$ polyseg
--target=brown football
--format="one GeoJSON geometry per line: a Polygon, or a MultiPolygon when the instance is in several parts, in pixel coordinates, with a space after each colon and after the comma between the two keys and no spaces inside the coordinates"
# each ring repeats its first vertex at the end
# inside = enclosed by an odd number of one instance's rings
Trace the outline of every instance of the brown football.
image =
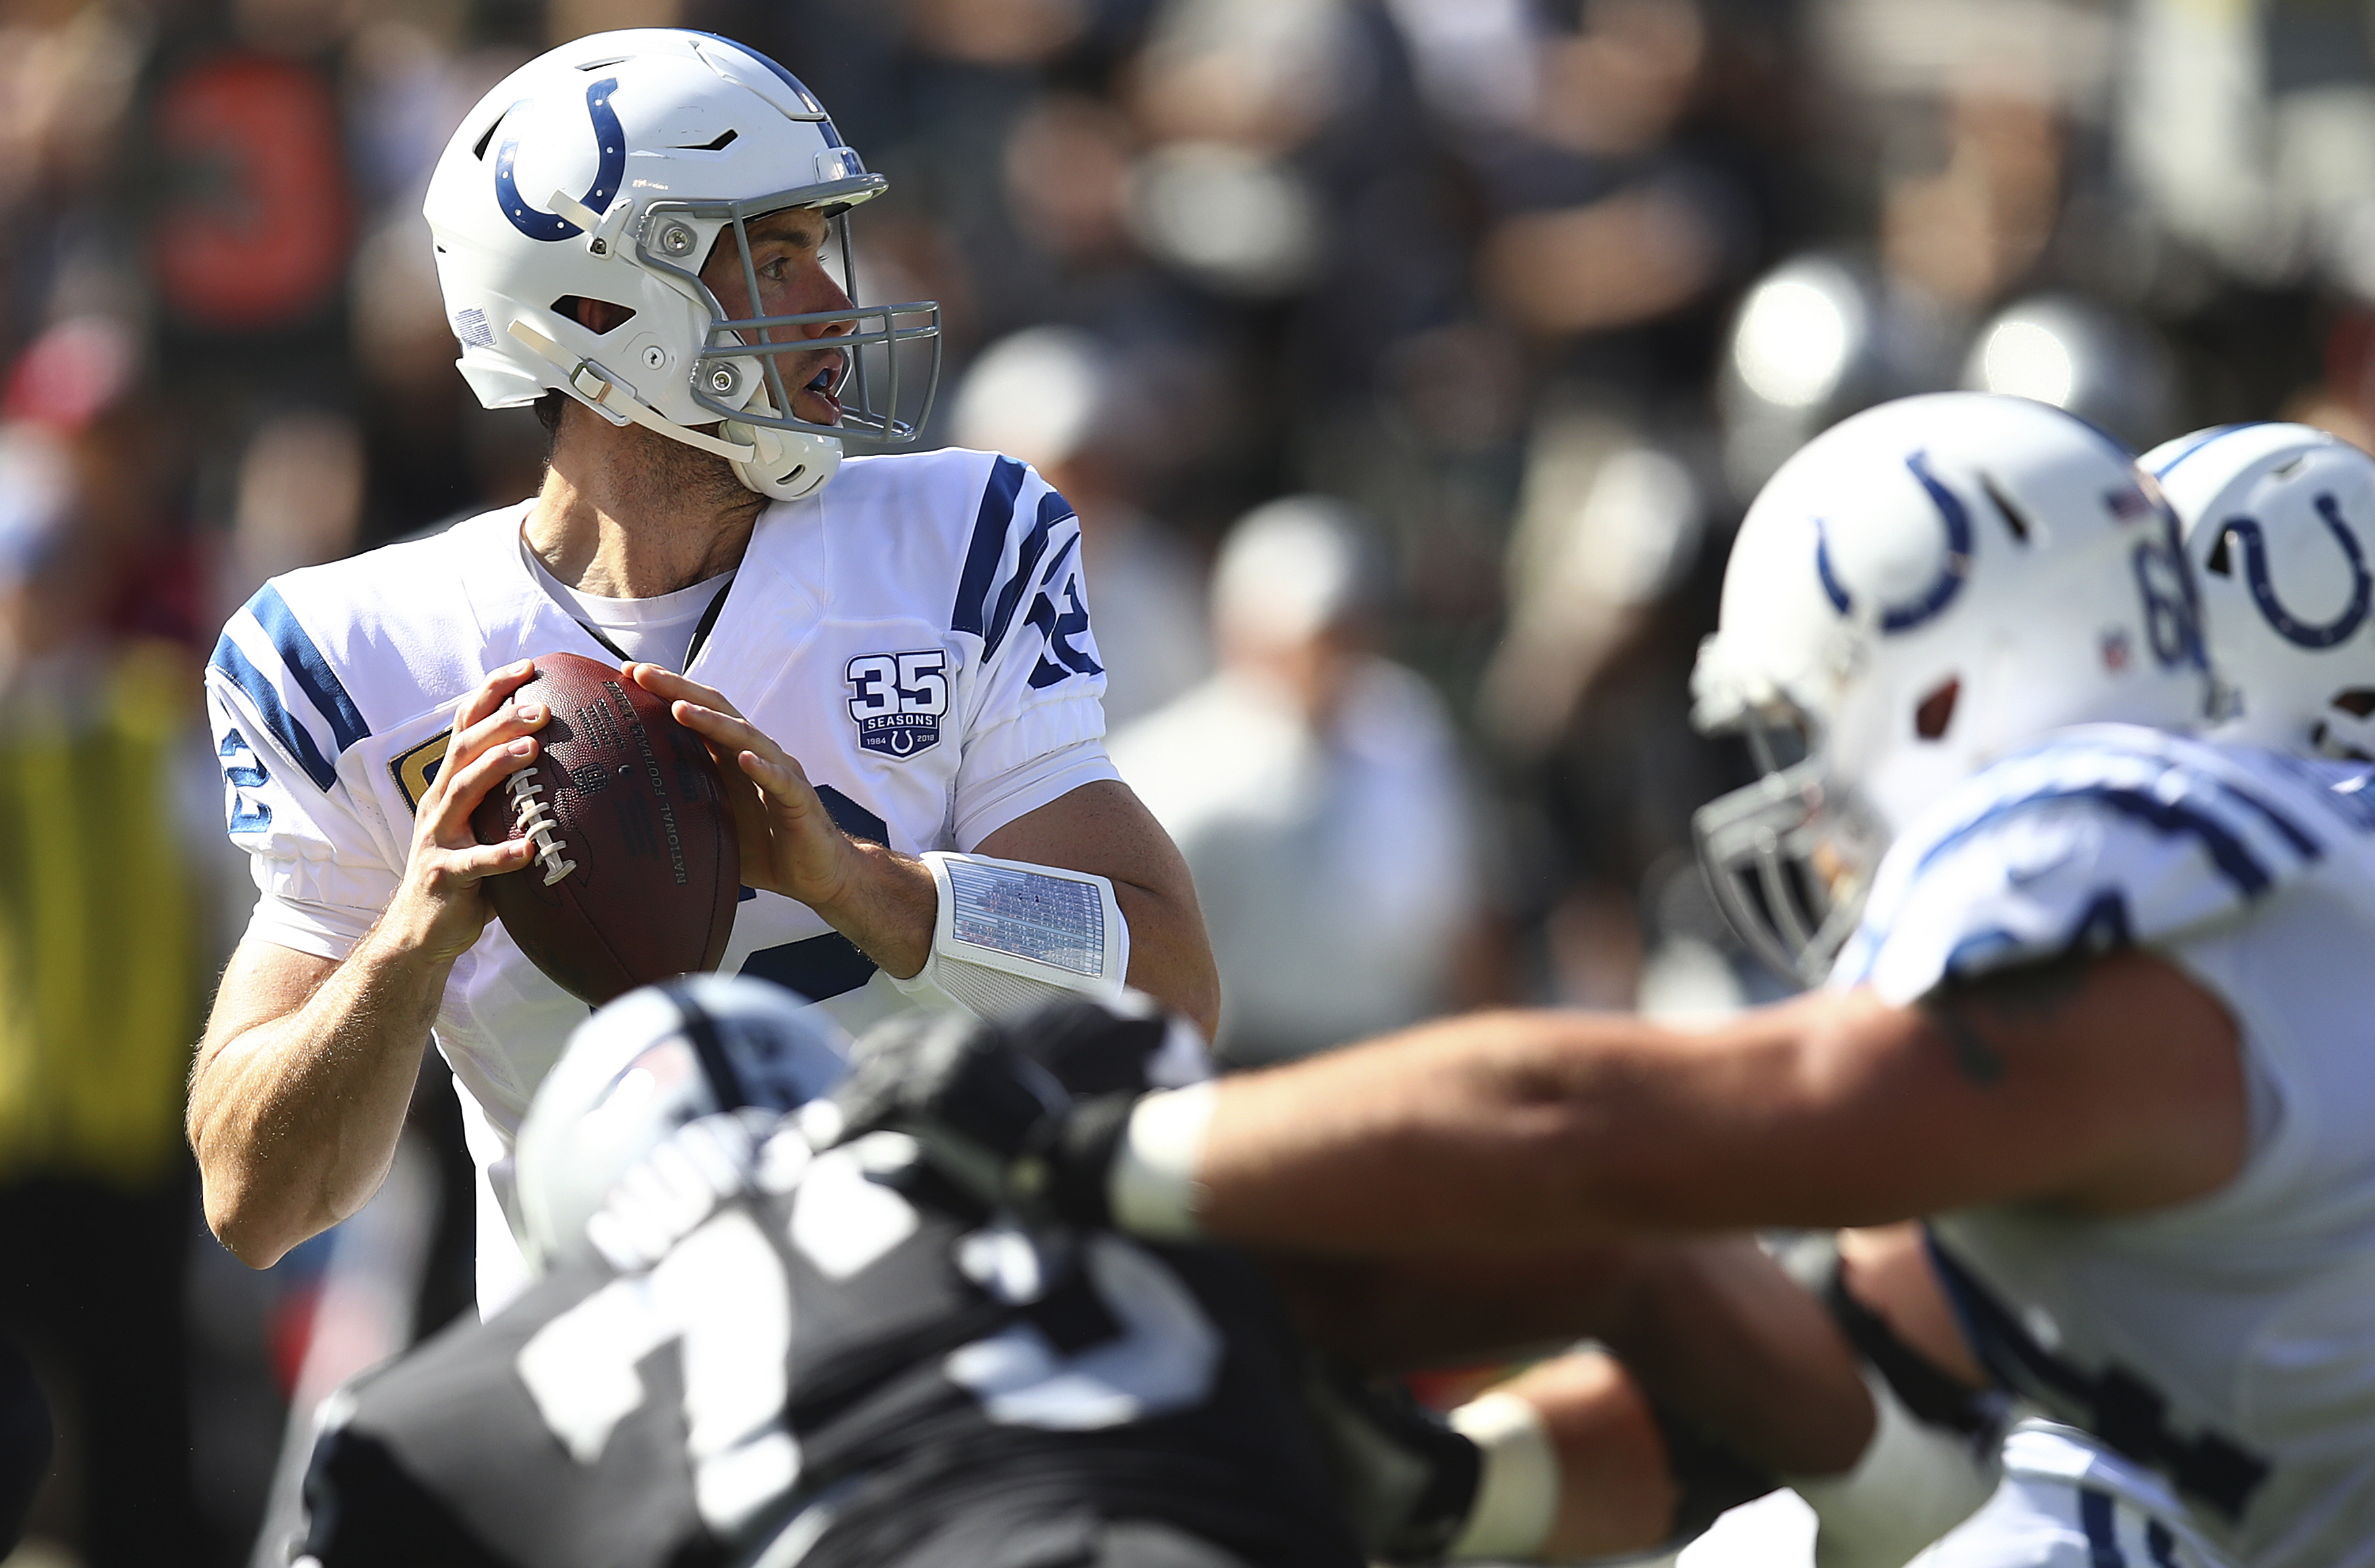
{"type": "Polygon", "coordinates": [[[536,657],[536,672],[514,700],[542,701],[551,710],[534,761],[491,789],[471,817],[481,843],[532,837],[538,849],[528,867],[488,879],[490,897],[508,934],[546,975],[575,996],[597,1005],[644,984],[717,966],[728,944],[738,896],[738,843],[715,761],[702,739],[675,721],[662,700],[626,679],[618,668],[567,653],[536,657]]]}

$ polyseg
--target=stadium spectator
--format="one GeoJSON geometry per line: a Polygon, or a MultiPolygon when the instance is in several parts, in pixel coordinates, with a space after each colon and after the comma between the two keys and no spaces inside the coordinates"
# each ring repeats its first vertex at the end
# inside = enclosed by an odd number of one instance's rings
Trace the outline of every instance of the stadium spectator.
{"type": "Polygon", "coordinates": [[[1448,716],[1423,679],[1376,653],[1376,625],[1384,608],[1377,549],[1363,523],[1337,502],[1299,495],[1256,509],[1230,534],[1214,573],[1213,622],[1223,666],[1211,679],[1115,737],[1115,762],[1180,844],[1196,879],[1223,975],[1222,1054],[1240,1065],[1289,1059],[1429,1016],[1459,1002],[1462,956],[1480,940],[1486,901],[1473,814],[1448,716]]]}

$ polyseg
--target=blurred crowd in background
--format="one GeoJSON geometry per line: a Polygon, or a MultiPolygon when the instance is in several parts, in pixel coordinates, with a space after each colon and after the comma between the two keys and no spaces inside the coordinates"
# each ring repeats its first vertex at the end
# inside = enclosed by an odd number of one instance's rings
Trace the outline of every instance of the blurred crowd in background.
{"type": "Polygon", "coordinates": [[[240,1563],[271,1507],[285,1425],[340,1377],[467,1306],[467,1199],[442,1067],[425,1070],[411,1138],[382,1201],[266,1273],[249,1274],[205,1238],[179,1120],[181,1086],[215,970],[242,927],[251,888],[222,838],[222,765],[203,741],[196,672],[224,616],[266,577],[522,499],[538,484],[543,437],[528,410],[479,411],[456,375],[418,204],[449,128],[485,88],[548,42],[613,26],[677,22],[746,40],[802,76],[892,191],[855,225],[862,296],[944,302],[950,366],[928,440],[1010,450],[1046,470],[1081,513],[1117,762],[1190,855],[1229,993],[1222,1045],[1238,1062],[1275,1060],[1447,1009],[1512,1000],[1705,1015],[1779,988],[1730,944],[1692,865],[1690,810],[1746,775],[1745,759],[1692,735],[1687,676],[1742,508],[1796,443],[1856,407],[1905,392],[1978,385],[2062,403],[2140,446],[2211,421],[2287,416],[2366,442],[2375,425],[2375,48],[2366,0],[0,0],[0,1322],[30,1349],[59,1416],[59,1461],[17,1564],[240,1563]]]}

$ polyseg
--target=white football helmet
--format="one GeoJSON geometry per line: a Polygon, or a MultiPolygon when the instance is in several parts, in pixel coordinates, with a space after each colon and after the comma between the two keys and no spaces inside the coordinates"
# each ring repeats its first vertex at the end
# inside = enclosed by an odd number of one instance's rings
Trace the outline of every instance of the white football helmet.
{"type": "Polygon", "coordinates": [[[939,369],[939,305],[927,301],[774,317],[729,318],[698,275],[722,235],[738,245],[752,299],[759,295],[746,224],[773,211],[809,206],[831,215],[853,299],[845,212],[887,188],[842,140],[819,101],[782,66],[740,44],[703,32],[652,28],[596,34],[553,49],[504,78],[464,119],[437,163],[424,205],[449,322],[462,347],[460,370],[486,407],[519,406],[558,388],[617,426],[632,421],[730,461],[746,486],[774,500],[813,494],[838,467],[844,430],[890,443],[911,441],[928,416],[939,369]],[[777,360],[818,348],[816,329],[837,326],[845,354],[833,391],[855,380],[857,395],[836,426],[798,419],[777,360]],[[903,418],[902,346],[928,341],[932,359],[912,417],[903,418]],[[632,313],[604,334],[581,325],[564,301],[604,301],[632,313]]]}
{"type": "Polygon", "coordinates": [[[2156,477],[2180,519],[2201,590],[2211,657],[2232,700],[2219,736],[2298,753],[2375,760],[2375,574],[2370,574],[2369,549],[2375,547],[2375,458],[2323,431],[2298,424],[2263,423],[2210,429],[2165,443],[2141,460],[2156,477]]]}
{"type": "Polygon", "coordinates": [[[1743,521],[1728,565],[1717,632],[1703,644],[1695,676],[1696,721],[1704,731],[1743,730],[1766,776],[1702,808],[1696,825],[1709,881],[1734,926],[1779,972],[1815,984],[1851,929],[1881,853],[1922,808],[1986,762],[2059,726],[2097,720],[2187,728],[2203,719],[2210,688],[2196,597],[2171,513],[2124,448],[2086,422],[2043,404],[1996,394],[1952,393],[1901,399],[1861,413],[1814,439],[1778,470],[1743,521]]]}
{"type": "Polygon", "coordinates": [[[729,1113],[755,1111],[765,1124],[829,1092],[847,1072],[846,1041],[805,1009],[797,995],[769,982],[738,976],[697,975],[632,992],[605,1006],[573,1032],[563,1053],[538,1088],[515,1143],[515,1175],[525,1254],[538,1274],[592,1256],[586,1227],[623,1176],[691,1121],[729,1113]]]}

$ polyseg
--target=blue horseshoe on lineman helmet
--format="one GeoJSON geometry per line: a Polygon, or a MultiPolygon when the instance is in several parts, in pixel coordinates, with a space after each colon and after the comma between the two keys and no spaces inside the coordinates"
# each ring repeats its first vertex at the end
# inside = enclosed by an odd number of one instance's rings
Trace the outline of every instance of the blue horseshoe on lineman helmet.
{"type": "MultiPolygon", "coordinates": [[[[609,101],[618,78],[608,77],[590,84],[585,101],[601,154],[594,182],[580,200],[596,213],[605,212],[616,195],[623,177],[625,158],[623,128],[609,101]]],[[[514,170],[519,138],[514,135],[502,143],[496,160],[495,184],[500,206],[514,228],[531,239],[549,242],[561,241],[582,234],[584,230],[561,218],[535,206],[519,195],[514,170]]]]}
{"type": "Polygon", "coordinates": [[[2338,502],[2331,493],[2319,493],[2314,503],[2344,553],[2353,576],[2353,591],[2348,604],[2334,619],[2322,626],[2305,622],[2293,616],[2278,599],[2270,577],[2263,532],[2255,519],[2237,517],[2227,523],[2225,531],[2241,542],[2247,584],[2259,611],[2279,635],[2298,647],[2314,651],[2331,648],[2350,637],[2367,619],[2375,594],[2375,578],[2370,578],[2358,540],[2341,516],[2338,502]]]}
{"type": "MultiPolygon", "coordinates": [[[[1925,451],[1908,454],[1905,464],[1938,508],[1945,532],[1946,558],[1939,577],[1919,597],[1908,603],[1883,607],[1879,631],[1887,635],[1918,628],[1939,615],[1959,593],[1968,576],[1973,537],[1970,517],[1965,503],[1930,472],[1925,451]]],[[[1828,555],[1826,536],[1821,520],[1817,519],[1816,571],[1826,597],[1843,618],[1853,611],[1853,597],[1838,578],[1828,555]]]]}

